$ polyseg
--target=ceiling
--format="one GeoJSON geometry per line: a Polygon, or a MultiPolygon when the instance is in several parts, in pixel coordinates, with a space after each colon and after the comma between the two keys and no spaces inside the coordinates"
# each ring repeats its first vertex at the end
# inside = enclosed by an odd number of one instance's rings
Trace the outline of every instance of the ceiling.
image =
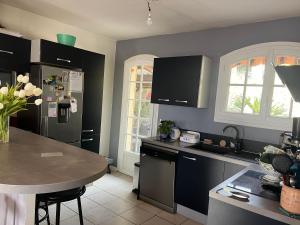
{"type": "Polygon", "coordinates": [[[119,40],[166,34],[192,31],[248,23],[300,16],[300,0],[195,0],[157,0],[152,3],[152,11],[153,23],[150,27],[146,25],[147,13],[147,9],[146,0],[42,0],[0,0],[0,2],[32,12],[68,24],[72,25],[119,40]]]}

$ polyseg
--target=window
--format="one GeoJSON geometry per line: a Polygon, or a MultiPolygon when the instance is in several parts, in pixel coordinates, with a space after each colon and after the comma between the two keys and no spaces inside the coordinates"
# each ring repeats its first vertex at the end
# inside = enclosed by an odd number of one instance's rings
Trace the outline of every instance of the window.
{"type": "Polygon", "coordinates": [[[285,64],[290,65],[300,64],[300,43],[277,42],[255,45],[234,51],[222,57],[220,61],[218,84],[215,112],[215,121],[220,122],[231,123],[241,125],[282,130],[291,130],[292,116],[300,116],[300,104],[294,102],[288,90],[283,84],[274,70],[273,65],[281,65],[285,64]]]}

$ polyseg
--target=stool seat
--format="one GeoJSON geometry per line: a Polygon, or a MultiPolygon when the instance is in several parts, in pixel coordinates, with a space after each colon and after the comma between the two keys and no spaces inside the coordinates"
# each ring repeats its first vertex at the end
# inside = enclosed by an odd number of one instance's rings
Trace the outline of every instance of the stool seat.
{"type": "Polygon", "coordinates": [[[48,207],[49,205],[56,204],[56,225],[60,225],[60,207],[62,202],[65,202],[77,199],[80,224],[81,225],[83,225],[83,219],[82,212],[81,201],[80,197],[84,194],[86,190],[85,186],[81,187],[68,190],[57,192],[48,193],[42,194],[38,194],[36,197],[36,201],[35,224],[37,225],[44,220],[47,219],[47,224],[50,225],[50,221],[48,207]],[[45,216],[41,219],[39,221],[38,210],[39,208],[44,210],[46,212],[45,216]]]}

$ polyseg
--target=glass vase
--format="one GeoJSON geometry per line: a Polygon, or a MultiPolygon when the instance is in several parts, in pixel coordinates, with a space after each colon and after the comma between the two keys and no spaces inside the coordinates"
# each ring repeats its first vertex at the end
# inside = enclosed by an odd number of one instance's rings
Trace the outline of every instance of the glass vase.
{"type": "Polygon", "coordinates": [[[9,141],[9,116],[6,116],[0,115],[0,144],[3,143],[8,143],[9,141]]]}

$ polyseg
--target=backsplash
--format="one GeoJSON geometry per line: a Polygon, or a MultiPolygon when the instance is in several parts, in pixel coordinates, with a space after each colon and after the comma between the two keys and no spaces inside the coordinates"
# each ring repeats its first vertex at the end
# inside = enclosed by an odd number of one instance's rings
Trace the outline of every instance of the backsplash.
{"type": "MultiPolygon", "coordinates": [[[[264,147],[271,144],[271,145],[279,147],[279,145],[275,145],[271,143],[257,141],[246,139],[241,138],[242,144],[242,149],[245,151],[247,151],[255,153],[259,153],[264,151],[264,147]]],[[[206,139],[210,139],[212,140],[214,144],[220,144],[218,143],[222,140],[225,140],[228,144],[232,138],[233,137],[228,136],[213,134],[202,132],[200,132],[201,136],[201,140],[206,139]]],[[[184,131],[183,129],[182,131],[184,131]]]]}

